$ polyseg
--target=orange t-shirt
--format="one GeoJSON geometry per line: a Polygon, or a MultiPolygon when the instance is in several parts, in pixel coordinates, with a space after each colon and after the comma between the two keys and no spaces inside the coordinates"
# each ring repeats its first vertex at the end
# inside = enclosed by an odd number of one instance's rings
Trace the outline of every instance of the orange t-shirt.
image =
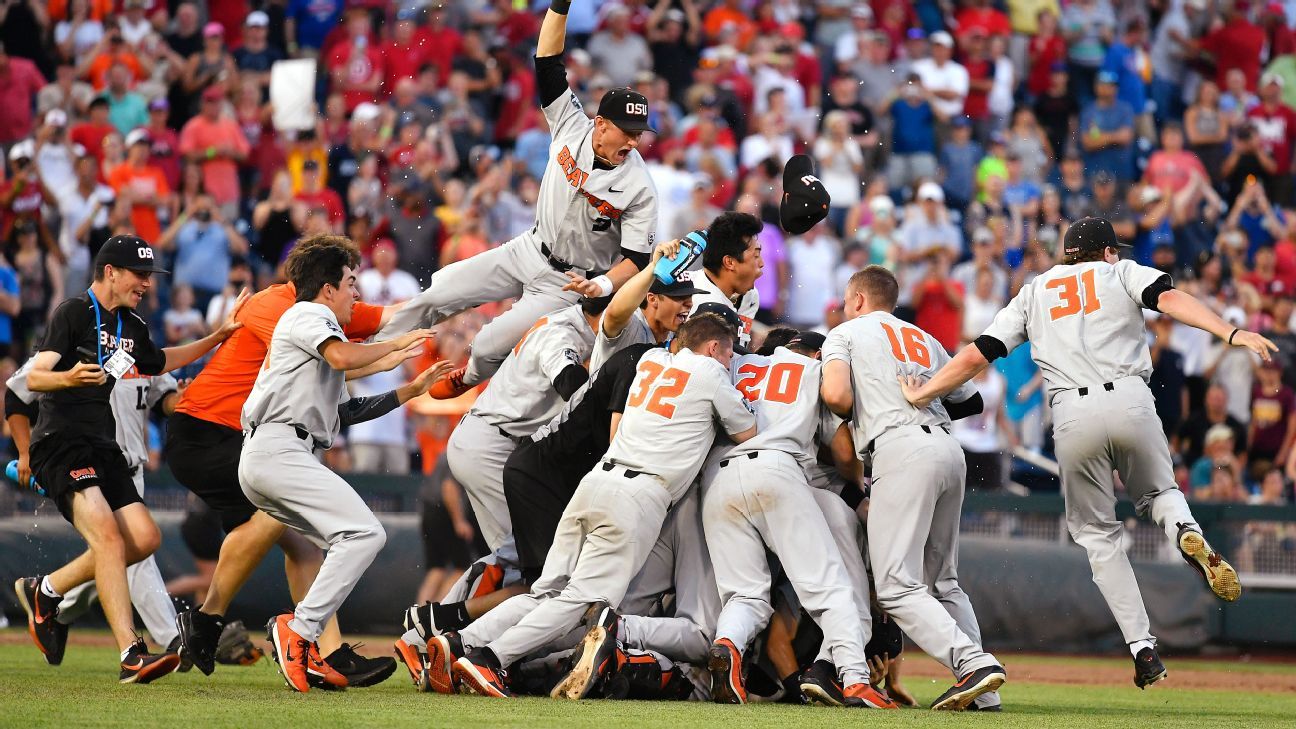
{"type": "MultiPolygon", "coordinates": [[[[119,194],[126,188],[143,195],[153,195],[160,199],[171,194],[164,173],[158,168],[148,164],[142,168],[137,168],[130,164],[123,164],[114,168],[108,176],[108,185],[119,194]]],[[[161,235],[161,227],[157,212],[157,202],[131,204],[131,219],[136,235],[155,246],[161,235]]]]}
{"type": "MultiPolygon", "coordinates": [[[[295,303],[296,287],[288,283],[273,285],[253,296],[239,313],[238,320],[245,325],[235,332],[218,349],[190,386],[186,389],[175,411],[240,431],[240,411],[252,389],[267,354],[275,326],[284,313],[295,303]]],[[[351,339],[366,339],[379,331],[383,307],[357,302],[354,308],[351,322],[343,330],[351,339]]]]}

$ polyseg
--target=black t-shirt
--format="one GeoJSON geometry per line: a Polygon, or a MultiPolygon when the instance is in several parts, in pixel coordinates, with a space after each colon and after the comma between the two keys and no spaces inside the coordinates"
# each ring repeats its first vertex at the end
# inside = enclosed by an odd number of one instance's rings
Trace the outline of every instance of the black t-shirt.
{"type": "Polygon", "coordinates": [[[1056,156],[1060,158],[1070,142],[1070,119],[1079,115],[1081,109],[1078,102],[1070,93],[1059,97],[1045,95],[1038,98],[1034,106],[1034,111],[1039,123],[1043,128],[1056,156]]]}
{"type": "Polygon", "coordinates": [[[863,101],[857,99],[854,103],[840,106],[829,96],[825,96],[823,104],[823,115],[820,120],[820,130],[823,126],[823,120],[829,112],[839,110],[845,112],[850,120],[851,135],[861,136],[872,130],[875,125],[875,118],[873,113],[863,101]]]}
{"type": "MultiPolygon", "coordinates": [[[[59,304],[52,317],[38,352],[57,351],[62,357],[52,369],[57,372],[68,371],[82,360],[95,361],[77,351],[78,347],[94,353],[104,362],[120,348],[133,357],[138,371],[145,375],[161,375],[165,366],[165,354],[152,340],[147,324],[131,309],[122,307],[112,312],[97,306],[84,292],[59,304]],[[120,316],[120,342],[117,336],[120,316]],[[96,309],[100,322],[96,328],[96,309]]],[[[39,414],[31,436],[33,444],[48,436],[83,438],[115,444],[115,426],[110,403],[111,392],[116,380],[110,377],[100,386],[63,389],[45,393],[39,400],[39,414]]]]}
{"type": "Polygon", "coordinates": [[[617,352],[592,374],[587,386],[573,395],[566,412],[566,418],[552,427],[542,439],[535,441],[535,446],[544,459],[561,464],[564,471],[582,476],[593,468],[609,447],[609,435],[612,412],[623,412],[629,390],[635,379],[638,361],[645,352],[659,345],[635,344],[617,352]]]}
{"type": "MultiPolygon", "coordinates": [[[[1215,423],[1210,422],[1205,413],[1199,411],[1192,414],[1184,420],[1179,430],[1180,448],[1185,463],[1190,466],[1203,455],[1206,433],[1215,423]]],[[[1229,414],[1221,423],[1230,428],[1234,436],[1234,453],[1240,455],[1247,450],[1247,428],[1229,414]]]]}

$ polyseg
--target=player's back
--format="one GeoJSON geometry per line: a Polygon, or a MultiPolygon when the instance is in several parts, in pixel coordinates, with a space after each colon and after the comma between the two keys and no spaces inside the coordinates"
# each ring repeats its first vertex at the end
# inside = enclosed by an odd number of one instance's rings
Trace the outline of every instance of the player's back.
{"type": "MultiPolygon", "coordinates": [[[[886,312],[874,311],[841,324],[829,333],[822,351],[823,361],[842,360],[850,363],[854,402],[853,415],[856,446],[862,453],[871,441],[892,427],[911,425],[945,428],[950,426],[950,418],[940,398],[923,409],[913,407],[904,397],[897,379],[901,376],[913,376],[926,380],[949,360],[949,355],[938,341],[925,331],[886,312]]],[[[965,385],[948,396],[952,401],[961,402],[976,391],[971,385],[965,385]]]]}
{"type": "Polygon", "coordinates": [[[678,354],[653,348],[641,357],[619,426],[606,455],[607,460],[634,470],[653,474],[662,478],[675,500],[683,495],[697,474],[715,438],[717,426],[728,433],[742,432],[754,424],[754,417],[742,397],[733,386],[728,370],[715,359],[683,349],[678,354]]]}
{"type": "Polygon", "coordinates": [[[1164,273],[1127,260],[1112,264],[1101,261],[1056,266],[1029,282],[997,317],[986,333],[1001,341],[1010,351],[1020,343],[1023,332],[1032,344],[1032,356],[1042,371],[1050,396],[1057,391],[1099,385],[1133,375],[1148,379],[1152,369],[1142,311],[1144,294],[1152,284],[1168,277],[1164,273]]]}
{"type": "Polygon", "coordinates": [[[735,356],[732,364],[738,391],[751,403],[757,418],[758,431],[756,436],[727,450],[726,458],[762,450],[776,450],[790,454],[805,466],[812,461],[816,451],[815,436],[820,422],[821,408],[819,393],[821,362],[779,346],[771,356],[753,355],[735,356]]]}

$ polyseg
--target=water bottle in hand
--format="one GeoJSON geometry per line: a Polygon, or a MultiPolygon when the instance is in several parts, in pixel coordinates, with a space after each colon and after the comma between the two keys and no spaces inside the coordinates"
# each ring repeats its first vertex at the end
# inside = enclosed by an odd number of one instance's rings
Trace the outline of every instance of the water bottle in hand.
{"type": "Polygon", "coordinates": [[[12,460],[6,465],[5,475],[11,480],[23,488],[29,488],[44,497],[47,493],[36,482],[34,476],[31,477],[29,484],[23,484],[19,481],[18,472],[18,460],[12,460]]]}
{"type": "Polygon", "coordinates": [[[683,275],[702,254],[707,244],[707,232],[703,230],[696,230],[689,233],[681,240],[678,252],[673,256],[668,258],[664,257],[658,261],[654,269],[654,276],[664,284],[670,285],[681,279],[683,275]]]}

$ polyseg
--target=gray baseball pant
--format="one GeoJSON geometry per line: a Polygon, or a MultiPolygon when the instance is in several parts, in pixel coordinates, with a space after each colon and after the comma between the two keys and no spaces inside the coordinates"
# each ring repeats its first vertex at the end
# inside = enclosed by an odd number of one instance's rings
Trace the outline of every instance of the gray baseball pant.
{"type": "Polygon", "coordinates": [[[540,252],[540,240],[528,231],[493,249],[454,263],[434,273],[428,288],[405,304],[376,336],[377,341],[389,339],[414,329],[431,326],[461,311],[485,303],[518,298],[511,308],[483,327],[474,338],[464,382],[472,385],[490,378],[504,361],[513,347],[540,317],[576,303],[581,295],[561,289],[571,280],[565,274],[552,268],[540,252]]]}
{"type": "Polygon", "coordinates": [[[1054,433],[1068,528],[1073,540],[1087,551],[1094,581],[1108,604],[1127,643],[1153,639],[1150,623],[1124,544],[1125,530],[1115,513],[1116,498],[1113,471],[1117,472],[1139,515],[1149,517],[1176,543],[1179,524],[1199,528],[1174,478],[1171,458],[1151,391],[1139,376],[1114,380],[1109,391],[1104,385],[1087,388],[1083,396],[1078,389],[1060,392],[1053,397],[1054,433]]]}
{"type": "Polygon", "coordinates": [[[309,442],[298,437],[292,425],[270,423],[258,426],[254,434],[245,436],[238,471],[243,492],[256,507],[304,535],[327,552],[319,572],[307,593],[297,605],[289,627],[304,639],[312,642],[317,640],[325,624],[337,611],[384,546],[386,534],[378,519],[348,483],[317,460],[309,442]]]}
{"type": "Polygon", "coordinates": [[[872,493],[867,521],[867,540],[880,606],[922,650],[947,667],[958,679],[980,668],[998,664],[996,658],[983,650],[978,636],[970,635],[960,625],[975,625],[975,614],[957,579],[958,537],[964,489],[965,465],[962,449],[954,438],[938,428],[929,432],[918,426],[892,427],[874,440],[872,493]],[[964,616],[956,621],[954,613],[964,616]]]}
{"type": "MultiPolygon", "coordinates": [[[[872,638],[871,595],[869,577],[864,554],[865,546],[863,525],[854,509],[850,508],[840,496],[824,489],[811,488],[811,492],[824,517],[849,579],[862,630],[865,646],[872,638]]],[[[826,641],[821,647],[819,659],[833,661],[826,641]]]]}

